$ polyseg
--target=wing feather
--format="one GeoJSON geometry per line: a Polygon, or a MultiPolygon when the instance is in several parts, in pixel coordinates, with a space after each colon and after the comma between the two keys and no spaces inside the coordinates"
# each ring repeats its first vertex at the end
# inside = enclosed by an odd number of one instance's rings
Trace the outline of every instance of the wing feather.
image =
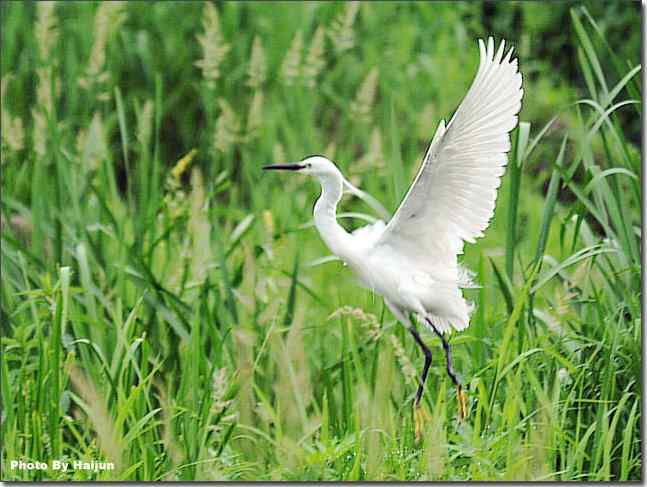
{"type": "Polygon", "coordinates": [[[376,246],[388,246],[415,262],[421,270],[431,273],[437,278],[458,282],[459,272],[456,256],[462,252],[464,242],[471,242],[482,235],[494,213],[497,191],[507,163],[507,153],[511,147],[509,133],[517,124],[523,91],[517,60],[512,58],[512,48],[505,53],[505,41],[501,42],[496,51],[494,41],[491,36],[486,43],[479,39],[480,61],[476,76],[466,95],[447,126],[442,119],[426,152],[419,172],[397,211],[376,242],[376,246]]]}

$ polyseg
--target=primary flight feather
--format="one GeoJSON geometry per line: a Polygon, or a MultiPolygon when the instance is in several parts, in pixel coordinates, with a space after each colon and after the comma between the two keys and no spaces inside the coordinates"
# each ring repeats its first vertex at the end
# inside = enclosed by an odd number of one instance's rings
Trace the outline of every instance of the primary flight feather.
{"type": "Polygon", "coordinates": [[[344,189],[360,196],[366,195],[370,204],[381,212],[381,205],[346,181],[335,164],[322,156],[309,156],[298,163],[265,166],[265,169],[291,170],[316,176],[321,183],[322,193],[315,206],[314,215],[315,224],[323,240],[333,253],[349,265],[365,286],[382,295],[388,308],[409,330],[425,355],[425,362],[415,400],[417,433],[420,425],[420,403],[432,354],[408,317],[411,312],[441,338],[447,358],[447,371],[457,387],[460,417],[465,415],[466,403],[462,388],[453,370],[449,345],[444,335],[453,329],[461,330],[469,326],[470,304],[463,298],[461,289],[471,286],[470,273],[459,264],[457,256],[463,252],[464,241],[470,243],[482,235],[494,213],[497,190],[507,163],[507,153],[510,149],[509,133],[516,125],[523,95],[521,75],[511,49],[506,52],[504,40],[496,50],[493,39],[489,37],[487,44],[479,39],[480,61],[478,70],[469,90],[448,124],[442,119],[424,155],[419,172],[389,224],[379,221],[348,234],[336,221],[336,208],[344,189]]]}

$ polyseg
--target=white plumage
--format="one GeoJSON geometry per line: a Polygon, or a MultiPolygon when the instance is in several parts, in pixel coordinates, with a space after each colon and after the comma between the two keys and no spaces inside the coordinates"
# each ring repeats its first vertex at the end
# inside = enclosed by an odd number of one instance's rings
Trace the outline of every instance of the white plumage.
{"type": "Polygon", "coordinates": [[[365,286],[384,297],[385,302],[397,319],[407,326],[425,354],[425,363],[415,403],[418,410],[432,354],[407,316],[413,313],[442,339],[447,359],[447,370],[457,387],[460,416],[465,417],[466,401],[460,383],[452,369],[449,345],[443,335],[453,329],[462,330],[468,326],[472,306],[463,299],[461,288],[474,287],[471,272],[460,265],[457,256],[463,252],[464,242],[472,242],[482,235],[494,213],[497,190],[507,162],[506,154],[510,149],[509,132],[516,126],[523,93],[521,76],[511,49],[504,55],[504,41],[495,52],[494,40],[489,37],[487,45],[479,39],[480,63],[476,76],[466,96],[447,125],[442,119],[424,155],[420,169],[408,192],[388,224],[380,220],[348,234],[337,222],[336,209],[344,190],[361,197],[383,215],[384,209],[375,199],[350,184],[343,176],[335,164],[323,156],[310,156],[295,164],[272,165],[264,168],[291,170],[316,176],[321,183],[322,191],[314,210],[314,222],[322,238],[331,251],[351,268],[365,286]]]}

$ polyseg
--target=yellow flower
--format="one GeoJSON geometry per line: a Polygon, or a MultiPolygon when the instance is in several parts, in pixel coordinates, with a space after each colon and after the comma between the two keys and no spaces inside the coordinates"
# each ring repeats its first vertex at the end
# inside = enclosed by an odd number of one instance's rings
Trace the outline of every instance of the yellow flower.
{"type": "Polygon", "coordinates": [[[171,171],[172,177],[177,181],[179,181],[180,177],[186,170],[193,159],[197,153],[197,149],[194,148],[177,162],[171,171]]]}

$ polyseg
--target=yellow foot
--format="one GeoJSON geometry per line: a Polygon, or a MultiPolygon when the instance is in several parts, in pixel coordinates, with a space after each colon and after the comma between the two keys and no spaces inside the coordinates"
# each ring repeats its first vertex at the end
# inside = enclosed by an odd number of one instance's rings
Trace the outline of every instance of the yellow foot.
{"type": "Polygon", "coordinates": [[[467,399],[466,395],[463,391],[460,383],[457,387],[457,397],[459,413],[459,420],[462,421],[466,418],[467,414],[467,399]]]}
{"type": "Polygon", "coordinates": [[[422,440],[423,426],[424,422],[428,419],[428,417],[424,409],[419,404],[415,404],[414,407],[415,436],[417,444],[422,440]]]}

